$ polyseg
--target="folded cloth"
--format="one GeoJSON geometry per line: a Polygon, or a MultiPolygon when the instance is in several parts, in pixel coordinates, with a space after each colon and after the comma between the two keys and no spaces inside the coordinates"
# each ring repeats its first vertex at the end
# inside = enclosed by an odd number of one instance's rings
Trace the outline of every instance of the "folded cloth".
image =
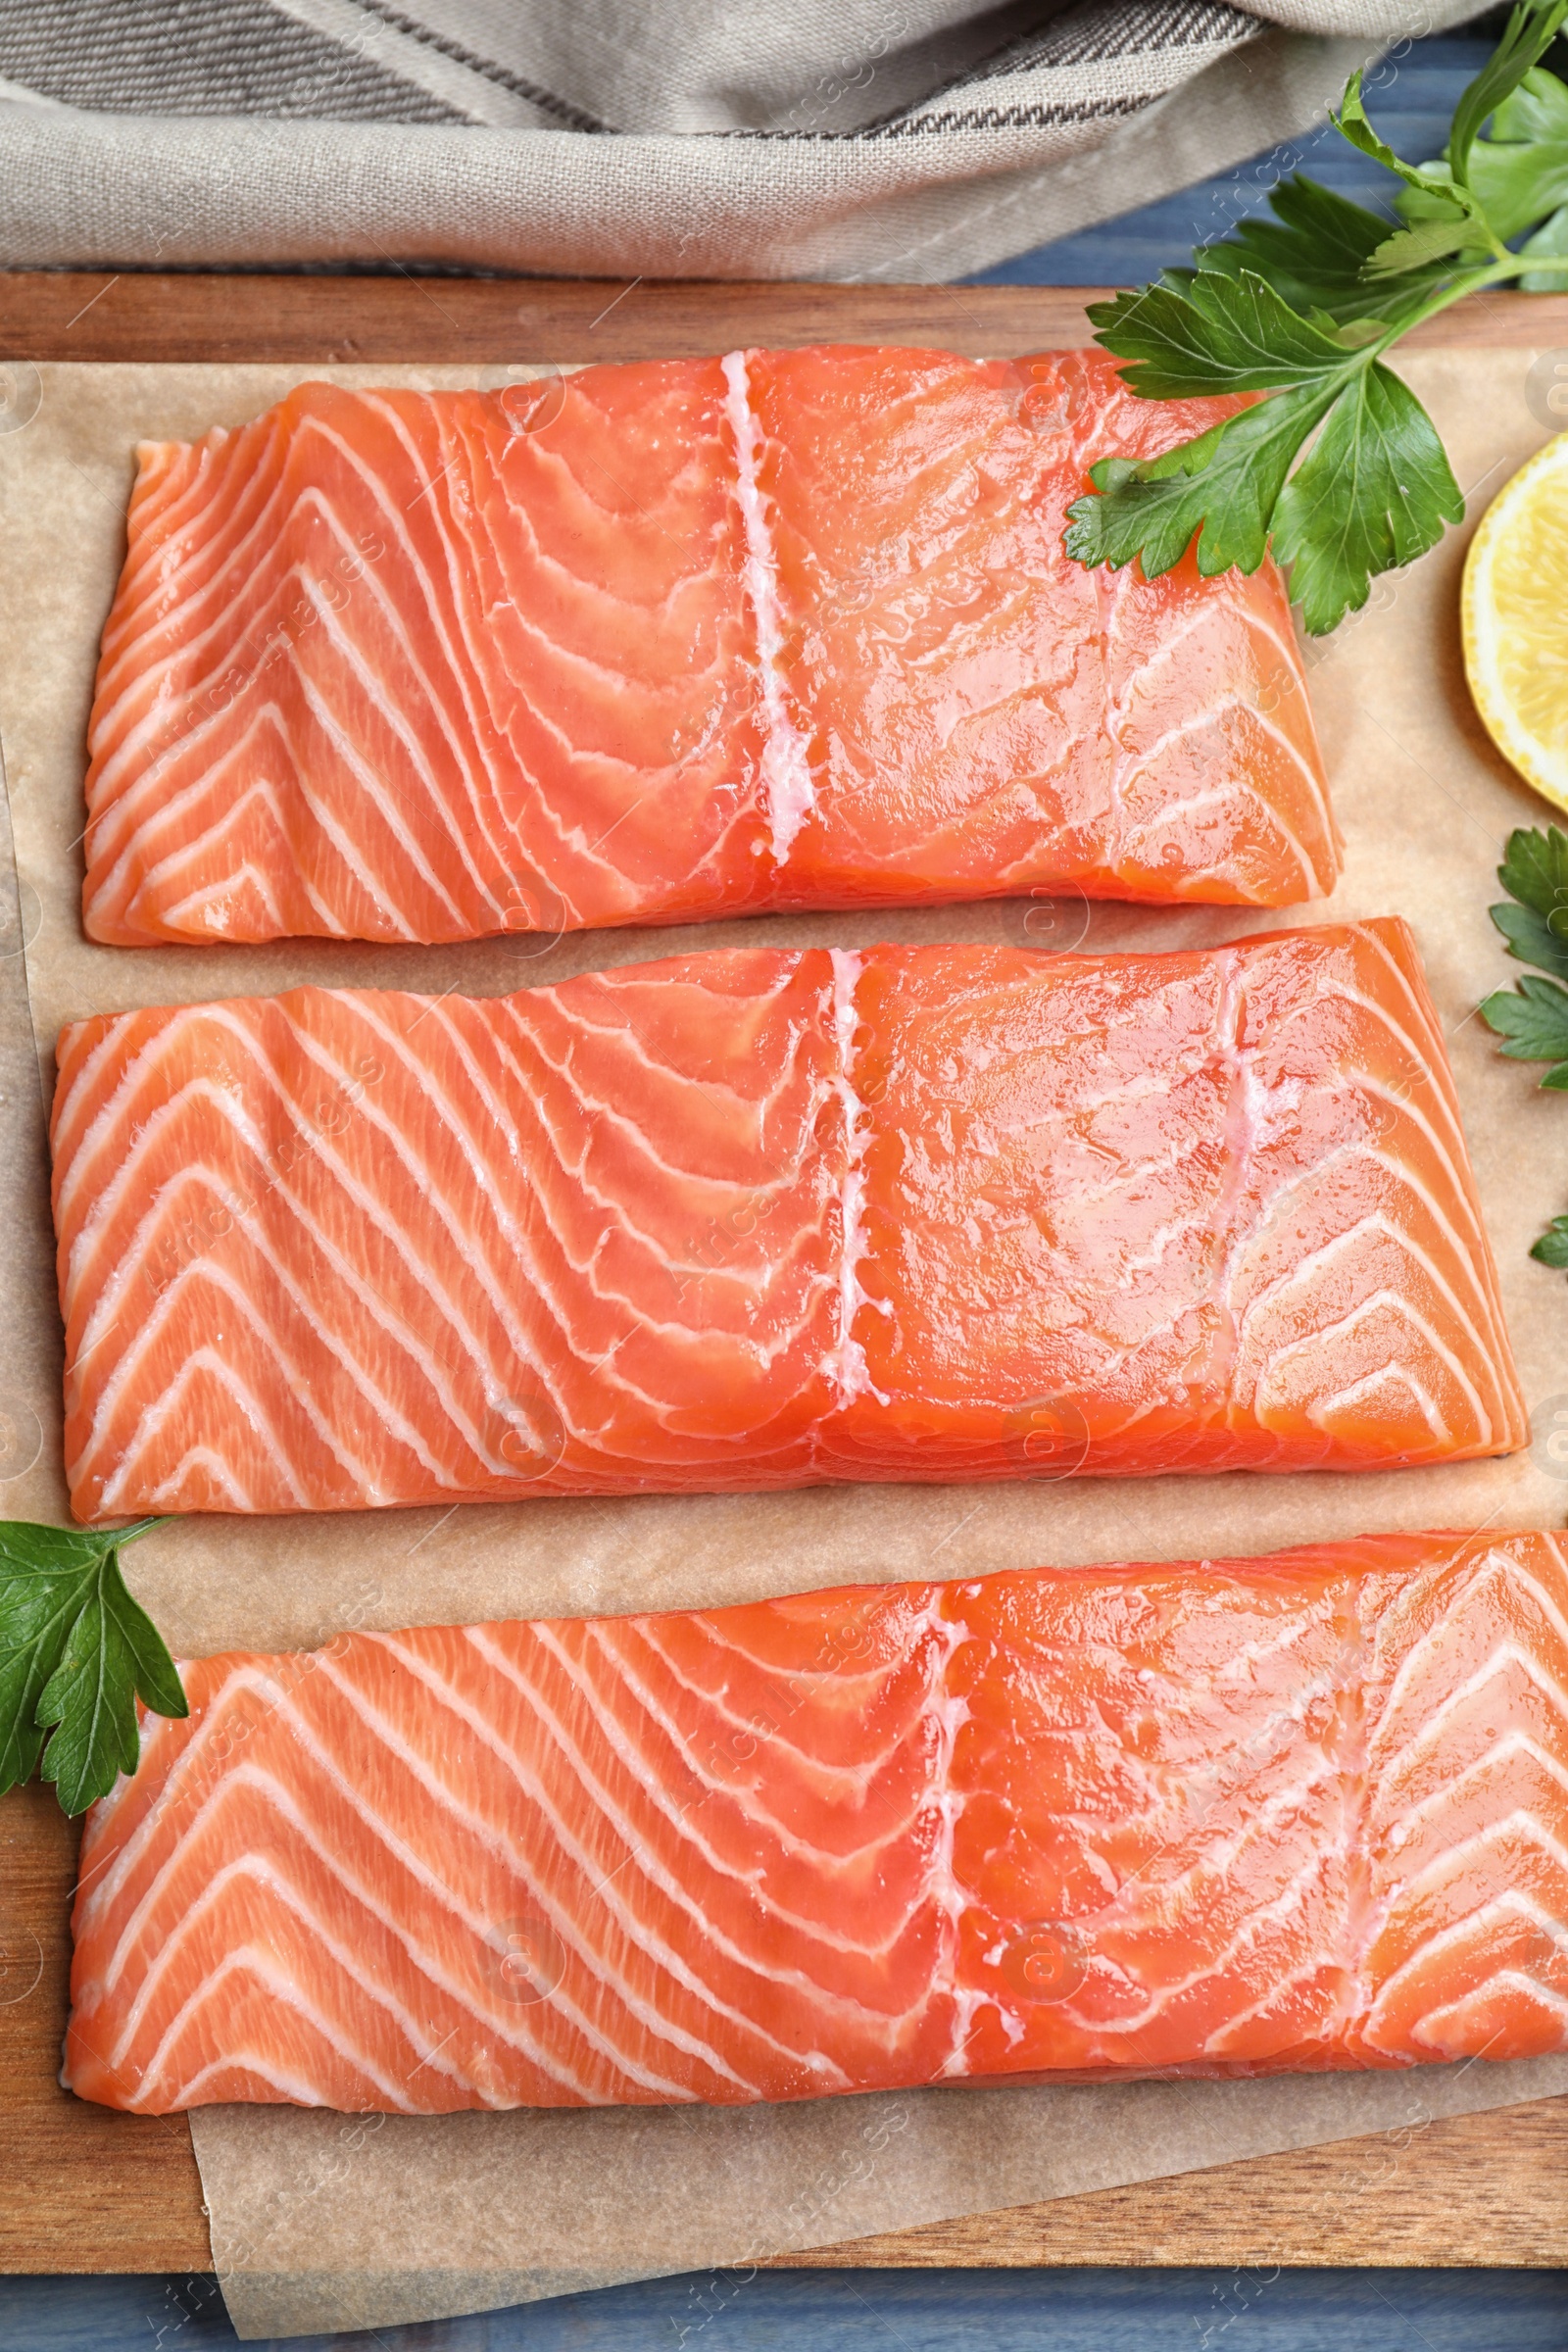
{"type": "Polygon", "coordinates": [[[962,0],[0,0],[0,265],[24,266],[434,266],[612,276],[943,281],[1169,192],[1295,135],[1320,116],[1357,63],[1473,12],[1474,1],[1297,0],[1006,0],[1000,7],[962,0]]]}

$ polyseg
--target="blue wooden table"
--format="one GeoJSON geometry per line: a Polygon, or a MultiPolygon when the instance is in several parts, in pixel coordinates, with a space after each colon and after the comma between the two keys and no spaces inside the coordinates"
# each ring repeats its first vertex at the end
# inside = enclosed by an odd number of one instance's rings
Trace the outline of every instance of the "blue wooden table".
{"type": "MultiPolygon", "coordinates": [[[[979,284],[1136,285],[1189,260],[1195,245],[1222,240],[1240,220],[1266,211],[1269,188],[1298,170],[1371,209],[1386,211],[1396,186],[1393,175],[1363,157],[1326,123],[1318,129],[1205,182],[1113,220],[1035,249],[975,277],[979,284]]],[[[1368,111],[1383,138],[1406,161],[1422,163],[1441,153],[1457,96],[1493,51],[1494,39],[1460,33],[1419,41],[1368,72],[1365,87],[1368,111]]]]}
{"type": "MultiPolygon", "coordinates": [[[[328,2345],[379,2352],[964,2352],[972,2345],[988,2352],[1568,2352],[1568,2273],[1384,2270],[1264,2270],[792,2271],[653,2281],[496,2314],[351,2336],[289,2338],[289,2352],[325,2352],[328,2345]]],[[[18,2278],[0,2279],[0,2347],[15,2352],[205,2352],[235,2342],[213,2278],[18,2278]]]]}

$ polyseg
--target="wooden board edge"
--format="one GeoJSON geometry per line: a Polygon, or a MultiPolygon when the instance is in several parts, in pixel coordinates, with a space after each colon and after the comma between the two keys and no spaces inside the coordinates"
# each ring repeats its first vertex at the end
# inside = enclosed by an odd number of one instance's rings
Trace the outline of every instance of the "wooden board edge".
{"type": "MultiPolygon", "coordinates": [[[[976,354],[1074,346],[1090,338],[1085,309],[1105,288],[677,284],[526,280],[0,271],[0,352],[22,362],[464,361],[632,359],[705,352],[721,341],[906,340],[914,335],[976,354]]],[[[1348,2168],[1376,2139],[1283,2156],[776,2258],[781,2267],[1225,2263],[1236,2259],[1235,2199],[1286,2201],[1334,2167],[1348,2168]]],[[[1411,2229],[1412,2261],[1535,2266],[1568,2261],[1568,2219],[1552,2228],[1533,2211],[1521,2235],[1518,2202],[1544,2169],[1559,2212],[1568,2158],[1568,2099],[1441,2123],[1404,2192],[1436,2166],[1445,2185],[1411,2229]],[[1494,2184],[1506,2180],[1515,2218],[1488,2216],[1478,2253],[1455,2201],[1475,2194],[1478,2160],[1494,2184]],[[1530,2178],[1520,2186],[1508,2149],[1532,2150],[1530,2178]],[[1447,2186],[1450,2153],[1465,2177],[1447,2186]]],[[[16,2219],[0,2230],[0,2270],[208,2272],[212,2261],[188,2125],[169,2118],[158,2162],[137,2166],[173,2190],[164,2221],[139,2237],[109,2230],[89,2257],[80,2244],[78,2215],[55,2236],[31,2237],[16,2219]],[[129,2259],[138,2242],[157,2262],[129,2259]]],[[[1504,294],[1473,298],[1409,338],[1430,347],[1568,349],[1568,297],[1504,294]]],[[[1369,2251],[1348,2250],[1364,2240],[1331,2230],[1298,2263],[1385,2262],[1403,2240],[1376,2198],[1369,2251]]],[[[112,2142],[82,2133],[79,2184],[89,2203],[112,2142]]],[[[92,2111],[105,2125],[142,2125],[92,2111]]]]}
{"type": "MultiPolygon", "coordinates": [[[[617,361],[702,355],[727,344],[800,345],[822,340],[925,341],[978,357],[1084,345],[1092,334],[1085,308],[1111,290],[1081,287],[607,281],[437,277],[403,272],[355,276],[0,270],[0,354],[14,366],[67,361],[145,363],[430,364],[617,361]]],[[[1568,296],[1502,293],[1476,295],[1412,333],[1411,347],[1568,347],[1568,296]]]]}
{"type": "MultiPolygon", "coordinates": [[[[1544,2270],[1568,2266],[1568,2097],[1434,2122],[1417,2149],[1377,2134],[1103,2190],[769,2257],[756,2267],[768,2269],[1220,2268],[1290,2269],[1413,2267],[1544,2270]]],[[[0,2274],[47,2271],[59,2275],[214,2275],[206,2224],[195,2217],[148,2243],[30,2240],[13,2224],[0,2234],[0,2274]]],[[[188,2126],[170,2118],[189,2151],[188,2126]]]]}

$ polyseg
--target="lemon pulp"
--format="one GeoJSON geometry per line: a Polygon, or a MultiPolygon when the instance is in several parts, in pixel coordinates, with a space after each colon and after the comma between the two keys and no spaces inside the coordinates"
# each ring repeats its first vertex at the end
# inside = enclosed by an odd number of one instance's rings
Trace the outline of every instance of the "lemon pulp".
{"type": "Polygon", "coordinates": [[[1466,559],[1462,606],[1465,672],[1480,715],[1500,752],[1533,786],[1560,807],[1568,809],[1568,433],[1547,444],[1505,485],[1487,512],[1466,559]]]}

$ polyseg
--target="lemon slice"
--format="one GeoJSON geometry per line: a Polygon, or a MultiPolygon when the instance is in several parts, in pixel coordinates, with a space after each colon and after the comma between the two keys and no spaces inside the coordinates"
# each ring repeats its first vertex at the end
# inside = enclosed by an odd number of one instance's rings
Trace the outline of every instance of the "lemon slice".
{"type": "Polygon", "coordinates": [[[1545,445],[1503,488],[1489,509],[1468,552],[1462,589],[1463,657],[1468,683],[1480,716],[1501,754],[1538,792],[1568,810],[1568,436],[1567,432],[1545,445]]]}

